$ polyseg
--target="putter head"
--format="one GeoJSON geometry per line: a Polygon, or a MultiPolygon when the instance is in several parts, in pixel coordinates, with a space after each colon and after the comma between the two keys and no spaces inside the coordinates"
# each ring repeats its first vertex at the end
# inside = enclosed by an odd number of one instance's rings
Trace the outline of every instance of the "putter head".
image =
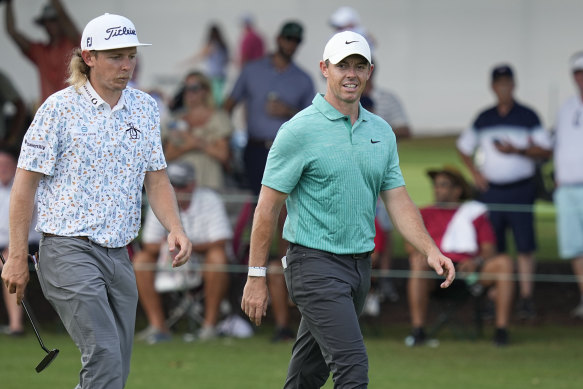
{"type": "Polygon", "coordinates": [[[37,373],[39,373],[49,366],[52,362],[57,356],[59,352],[59,350],[58,349],[54,349],[49,351],[43,360],[37,365],[36,369],[35,369],[37,373]]]}

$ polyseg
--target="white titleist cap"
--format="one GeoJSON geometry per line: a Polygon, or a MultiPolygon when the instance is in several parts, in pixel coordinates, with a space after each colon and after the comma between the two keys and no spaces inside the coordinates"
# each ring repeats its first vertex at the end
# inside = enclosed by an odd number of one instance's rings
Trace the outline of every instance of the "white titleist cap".
{"type": "Polygon", "coordinates": [[[571,70],[574,72],[583,70],[583,50],[582,52],[578,52],[574,54],[571,58],[571,70]]]}
{"type": "Polygon", "coordinates": [[[360,55],[367,59],[368,62],[372,64],[371,55],[371,51],[368,43],[362,35],[351,31],[344,31],[336,34],[329,40],[324,49],[323,58],[324,61],[329,60],[331,64],[336,64],[348,56],[356,54],[360,55]]]}
{"type": "Polygon", "coordinates": [[[134,24],[128,18],[118,15],[107,13],[90,21],[86,26],[83,31],[81,42],[81,48],[83,51],[88,50],[94,50],[98,51],[141,46],[147,46],[151,45],[139,42],[134,24]]]}

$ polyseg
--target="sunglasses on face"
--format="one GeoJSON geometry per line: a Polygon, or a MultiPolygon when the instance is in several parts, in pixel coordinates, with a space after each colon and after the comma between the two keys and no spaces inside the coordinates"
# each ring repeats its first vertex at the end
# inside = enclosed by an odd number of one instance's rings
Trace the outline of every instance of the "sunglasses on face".
{"type": "Polygon", "coordinates": [[[184,91],[187,92],[191,92],[195,93],[205,89],[203,85],[199,84],[194,84],[190,85],[186,85],[184,88],[184,91]]]}

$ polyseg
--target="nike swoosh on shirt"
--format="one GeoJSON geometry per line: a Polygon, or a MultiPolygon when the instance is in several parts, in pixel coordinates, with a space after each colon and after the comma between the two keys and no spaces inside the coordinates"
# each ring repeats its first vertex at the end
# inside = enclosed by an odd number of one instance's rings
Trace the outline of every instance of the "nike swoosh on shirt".
{"type": "Polygon", "coordinates": [[[359,42],[357,41],[345,41],[345,45],[346,43],[347,45],[352,43],[359,42]]]}
{"type": "Polygon", "coordinates": [[[373,141],[371,138],[370,142],[373,144],[379,143],[381,141],[373,141]]]}

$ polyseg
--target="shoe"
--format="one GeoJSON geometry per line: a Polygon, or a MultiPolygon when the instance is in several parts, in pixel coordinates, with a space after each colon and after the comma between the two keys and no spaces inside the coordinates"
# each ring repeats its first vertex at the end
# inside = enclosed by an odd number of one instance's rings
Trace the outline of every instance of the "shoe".
{"type": "Polygon", "coordinates": [[[426,335],[423,328],[414,328],[411,334],[405,338],[405,345],[409,347],[412,347],[424,345],[426,340],[426,335]]]}
{"type": "Polygon", "coordinates": [[[146,344],[152,345],[165,342],[169,342],[172,338],[171,334],[158,331],[156,331],[148,336],[145,340],[146,344]]]}
{"type": "Polygon", "coordinates": [[[219,336],[233,337],[238,338],[247,338],[253,336],[254,331],[249,321],[244,319],[237,314],[232,314],[217,324],[216,328],[219,336]]]}
{"type": "Polygon", "coordinates": [[[576,318],[583,319],[583,301],[581,301],[577,307],[571,312],[571,315],[576,318]]]}
{"type": "Polygon", "coordinates": [[[531,320],[536,317],[536,313],[535,309],[534,302],[531,298],[522,298],[518,301],[517,308],[517,315],[519,319],[524,320],[531,320]]]}
{"type": "Polygon", "coordinates": [[[24,330],[19,330],[17,331],[11,330],[9,326],[0,326],[0,334],[9,335],[7,336],[16,337],[23,337],[25,334],[24,330]]]}
{"type": "Polygon", "coordinates": [[[295,340],[295,335],[293,331],[288,327],[279,327],[277,328],[276,328],[275,332],[271,340],[273,343],[284,342],[288,341],[295,340]]]}
{"type": "Polygon", "coordinates": [[[206,341],[211,340],[217,338],[218,334],[215,326],[203,326],[198,330],[197,335],[197,339],[200,341],[206,341]]]}
{"type": "Polygon", "coordinates": [[[372,291],[368,293],[364,303],[363,314],[374,317],[379,316],[380,312],[380,298],[378,294],[372,291]]]}
{"type": "Polygon", "coordinates": [[[149,326],[139,332],[138,331],[135,335],[135,340],[140,341],[144,341],[150,336],[158,331],[158,330],[154,327],[150,325],[149,326]]]}
{"type": "Polygon", "coordinates": [[[509,338],[508,331],[504,328],[496,328],[494,336],[493,341],[496,346],[501,347],[507,346],[509,343],[509,338]]]}

